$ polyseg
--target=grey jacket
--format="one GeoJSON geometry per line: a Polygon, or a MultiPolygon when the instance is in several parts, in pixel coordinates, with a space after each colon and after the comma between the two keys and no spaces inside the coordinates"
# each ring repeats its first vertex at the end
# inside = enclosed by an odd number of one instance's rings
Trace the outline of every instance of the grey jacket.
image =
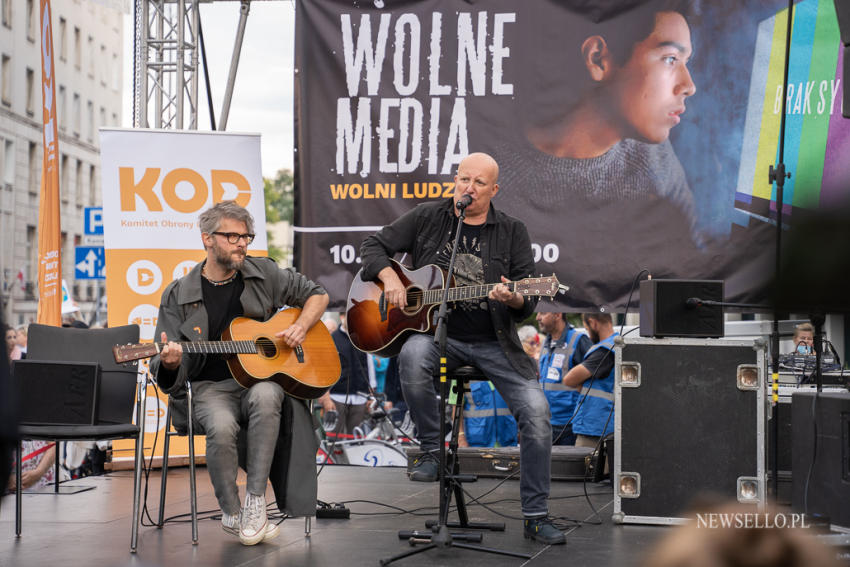
{"type": "MultiPolygon", "coordinates": [[[[389,258],[400,252],[408,252],[413,269],[435,263],[439,251],[447,241],[457,222],[451,198],[441,201],[422,203],[373,235],[366,238],[361,247],[364,280],[375,279],[380,271],[389,265],[389,258]]],[[[499,211],[491,204],[481,235],[481,254],[485,279],[489,283],[498,283],[502,274],[513,281],[530,276],[534,268],[530,239],[526,227],[522,222],[499,211]]],[[[512,365],[521,375],[530,380],[536,380],[537,370],[531,358],[523,351],[516,329],[516,323],[522,321],[533,313],[537,302],[537,297],[526,297],[522,309],[513,309],[498,301],[488,300],[491,318],[498,340],[512,365]]]]}
{"type": "MultiPolygon", "coordinates": [[[[292,516],[314,516],[317,490],[315,470],[316,439],[313,430],[312,417],[305,402],[286,396],[284,404],[280,433],[270,476],[280,510],[292,516]]],[[[283,306],[301,307],[310,296],[325,293],[323,288],[292,269],[281,269],[272,260],[265,258],[246,257],[242,270],[244,289],[240,298],[244,316],[264,321],[269,319],[283,306]]],[[[162,294],[155,334],[156,341],[160,339],[162,330],[166,332],[168,339],[180,342],[218,339],[209,335],[207,310],[203,308],[201,281],[202,263],[199,263],[185,276],[169,284],[162,294]]],[[[199,374],[204,364],[204,356],[184,354],[176,373],[161,372],[159,355],[151,359],[150,370],[162,391],[169,394],[175,430],[182,432],[186,430],[185,380],[203,380],[199,374]]],[[[196,431],[203,433],[199,424],[195,422],[196,431]]]]}

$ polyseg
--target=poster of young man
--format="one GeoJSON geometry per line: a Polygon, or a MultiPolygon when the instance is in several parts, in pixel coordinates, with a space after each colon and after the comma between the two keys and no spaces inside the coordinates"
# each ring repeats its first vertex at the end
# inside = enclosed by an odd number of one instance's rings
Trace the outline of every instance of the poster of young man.
{"type": "Polygon", "coordinates": [[[762,301],[773,270],[776,203],[775,188],[768,182],[768,167],[776,162],[782,100],[787,101],[786,165],[792,176],[785,184],[783,215],[789,225],[846,197],[850,168],[840,157],[850,126],[841,116],[841,45],[832,1],[805,0],[795,5],[788,90],[782,90],[787,2],[780,0],[740,3],[658,0],[616,3],[542,0],[525,4],[506,0],[354,3],[346,0],[320,0],[296,3],[296,262],[300,270],[315,274],[340,308],[358,266],[361,239],[421,202],[450,197],[458,162],[471,151],[490,153],[499,162],[499,192],[492,204],[527,224],[538,273],[554,273],[572,289],[558,299],[566,309],[580,310],[591,305],[623,309],[633,278],[645,267],[653,277],[723,279],[729,301],[762,301]]]}

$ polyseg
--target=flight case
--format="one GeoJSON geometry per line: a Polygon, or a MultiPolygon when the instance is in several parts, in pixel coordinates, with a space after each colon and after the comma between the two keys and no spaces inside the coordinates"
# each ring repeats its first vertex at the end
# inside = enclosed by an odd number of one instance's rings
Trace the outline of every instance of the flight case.
{"type": "Polygon", "coordinates": [[[615,345],[615,390],[614,523],[671,524],[683,523],[696,498],[705,496],[748,503],[761,510],[765,501],[765,343],[761,340],[688,339],[680,338],[617,338],[615,345]]]}

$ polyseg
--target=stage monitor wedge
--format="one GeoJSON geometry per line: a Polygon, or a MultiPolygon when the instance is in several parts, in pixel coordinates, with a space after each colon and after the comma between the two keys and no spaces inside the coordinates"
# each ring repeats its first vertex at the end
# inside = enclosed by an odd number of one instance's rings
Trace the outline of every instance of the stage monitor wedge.
{"type": "Polygon", "coordinates": [[[642,281],[640,285],[640,335],[644,337],[672,337],[715,338],[724,336],[723,310],[721,306],[705,305],[698,305],[689,300],[697,299],[715,301],[723,301],[723,281],[715,280],[674,280],[653,279],[642,281]]]}

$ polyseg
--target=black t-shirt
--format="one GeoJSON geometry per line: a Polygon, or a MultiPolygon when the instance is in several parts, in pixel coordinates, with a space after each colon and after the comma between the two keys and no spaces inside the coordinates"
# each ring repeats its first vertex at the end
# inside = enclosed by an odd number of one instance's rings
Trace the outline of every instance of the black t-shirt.
{"type": "Polygon", "coordinates": [[[609,375],[614,366],[614,352],[605,348],[599,348],[589,354],[581,364],[589,371],[594,380],[601,380],[609,375]]]}
{"type": "MultiPolygon", "coordinates": [[[[214,285],[205,278],[201,278],[203,298],[209,321],[209,340],[219,340],[223,332],[234,318],[243,314],[240,298],[245,285],[240,272],[231,282],[221,285],[214,285]]],[[[199,375],[202,380],[217,381],[227,380],[233,378],[226,363],[225,355],[219,354],[207,354],[204,366],[199,375]]]]}
{"type": "MultiPolygon", "coordinates": [[[[491,341],[497,340],[489,310],[487,297],[453,302],[451,314],[448,319],[448,336],[466,342],[491,341]]],[[[485,282],[481,251],[480,235],[483,225],[474,225],[462,224],[460,241],[459,241],[454,273],[455,277],[455,286],[478,285],[491,282],[485,282]]],[[[454,230],[450,237],[438,253],[436,263],[444,269],[448,269],[454,237],[454,230]]]]}

